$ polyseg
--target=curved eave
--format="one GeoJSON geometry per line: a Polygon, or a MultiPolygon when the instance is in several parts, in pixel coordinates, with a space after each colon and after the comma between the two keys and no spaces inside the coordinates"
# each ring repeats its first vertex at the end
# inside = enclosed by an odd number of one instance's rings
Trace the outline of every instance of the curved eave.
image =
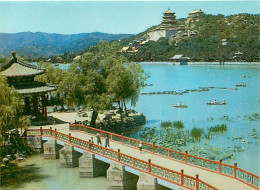
{"type": "MultiPolygon", "coordinates": [[[[25,75],[27,74],[19,75],[6,75],[2,74],[2,76],[9,77],[20,77],[29,76],[33,76],[40,75],[45,73],[45,71],[41,71],[43,72],[40,72],[36,74],[29,74],[25,75]]],[[[1,74],[1,73],[0,72],[0,74],[1,74]]]]}
{"type": "Polygon", "coordinates": [[[56,89],[57,88],[53,87],[43,86],[45,87],[40,87],[29,89],[21,89],[17,90],[18,94],[21,95],[37,94],[47,93],[48,92],[55,91],[56,89]]]}

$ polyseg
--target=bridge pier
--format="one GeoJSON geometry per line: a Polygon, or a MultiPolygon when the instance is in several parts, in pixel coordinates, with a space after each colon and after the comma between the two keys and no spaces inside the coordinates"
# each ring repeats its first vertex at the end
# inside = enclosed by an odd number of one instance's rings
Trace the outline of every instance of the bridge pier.
{"type": "Polygon", "coordinates": [[[82,156],[79,159],[79,173],[81,178],[91,178],[99,176],[105,176],[108,168],[109,168],[109,164],[106,163],[96,159],[95,156],[95,154],[85,151],[84,151],[82,156]]]}
{"type": "Polygon", "coordinates": [[[59,157],[59,151],[62,147],[61,145],[57,144],[57,140],[55,140],[51,138],[49,138],[49,140],[43,144],[44,150],[44,158],[49,159],[58,159],[59,157]]]}
{"type": "Polygon", "coordinates": [[[42,137],[27,137],[27,142],[30,147],[34,150],[38,152],[42,152],[43,150],[43,144],[42,137]]]}
{"type": "Polygon", "coordinates": [[[169,190],[169,188],[163,186],[159,184],[158,185],[157,178],[153,176],[146,173],[140,172],[139,179],[137,183],[137,190],[169,190]]]}
{"type": "Polygon", "coordinates": [[[107,171],[107,178],[108,190],[131,190],[136,189],[137,179],[138,181],[138,176],[135,175],[130,173],[125,170],[125,165],[120,164],[115,162],[111,162],[110,165],[109,169],[107,171]]]}
{"type": "Polygon", "coordinates": [[[74,150],[74,146],[72,146],[68,144],[64,143],[64,147],[59,151],[60,161],[60,167],[64,168],[68,168],[77,167],[79,166],[79,158],[82,154],[74,150]]]}

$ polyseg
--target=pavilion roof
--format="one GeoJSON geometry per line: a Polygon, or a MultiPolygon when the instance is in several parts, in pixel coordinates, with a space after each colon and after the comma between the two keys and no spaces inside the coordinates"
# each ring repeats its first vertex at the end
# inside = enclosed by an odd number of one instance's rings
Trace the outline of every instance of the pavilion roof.
{"type": "Polygon", "coordinates": [[[173,12],[169,9],[164,13],[175,13],[173,12]]]}
{"type": "Polygon", "coordinates": [[[18,92],[19,96],[20,95],[34,94],[45,93],[56,90],[57,88],[58,87],[46,85],[45,83],[33,81],[33,82],[14,83],[10,83],[9,85],[14,87],[18,92]]]}
{"type": "Polygon", "coordinates": [[[32,65],[28,63],[23,62],[17,59],[14,54],[14,57],[7,62],[1,65],[0,66],[0,74],[7,77],[11,77],[28,76],[33,76],[43,74],[45,71],[45,69],[41,69],[38,67],[34,65],[32,65]]]}

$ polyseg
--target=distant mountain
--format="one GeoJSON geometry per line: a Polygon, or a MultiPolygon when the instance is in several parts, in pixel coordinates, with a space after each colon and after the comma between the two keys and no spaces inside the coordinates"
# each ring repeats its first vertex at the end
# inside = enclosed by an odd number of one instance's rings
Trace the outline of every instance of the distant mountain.
{"type": "Polygon", "coordinates": [[[127,38],[133,35],[129,34],[112,34],[96,32],[92,33],[85,33],[65,35],[63,34],[53,34],[38,32],[34,33],[30,32],[22,32],[18,33],[11,34],[5,33],[0,33],[0,54],[5,55],[10,55],[10,51],[15,51],[21,56],[41,57],[45,57],[62,54],[66,52],[75,52],[82,51],[93,45],[97,44],[102,40],[111,41],[116,40],[127,38]]]}

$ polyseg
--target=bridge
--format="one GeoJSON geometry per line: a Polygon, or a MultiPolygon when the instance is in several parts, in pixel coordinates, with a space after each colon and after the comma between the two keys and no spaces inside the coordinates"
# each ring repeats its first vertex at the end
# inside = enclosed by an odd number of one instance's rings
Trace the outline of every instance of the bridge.
{"type": "Polygon", "coordinates": [[[237,164],[231,165],[226,164],[221,161],[214,161],[191,155],[187,151],[184,153],[162,147],[152,143],[142,142],[143,146],[143,152],[139,151],[138,147],[141,141],[127,137],[102,130],[78,124],[61,124],[55,125],[56,129],[40,127],[39,129],[28,129],[26,133],[30,143],[36,148],[41,148],[42,142],[47,141],[43,144],[44,154],[44,158],[51,158],[55,159],[60,158],[61,167],[79,167],[80,177],[93,177],[103,175],[107,175],[109,189],[136,189],[140,190],[149,189],[200,189],[213,190],[217,189],[224,190],[260,189],[260,177],[238,167],[237,164]],[[99,132],[103,143],[107,134],[110,139],[110,148],[103,147],[91,142],[91,137],[93,137],[99,132]]]}

